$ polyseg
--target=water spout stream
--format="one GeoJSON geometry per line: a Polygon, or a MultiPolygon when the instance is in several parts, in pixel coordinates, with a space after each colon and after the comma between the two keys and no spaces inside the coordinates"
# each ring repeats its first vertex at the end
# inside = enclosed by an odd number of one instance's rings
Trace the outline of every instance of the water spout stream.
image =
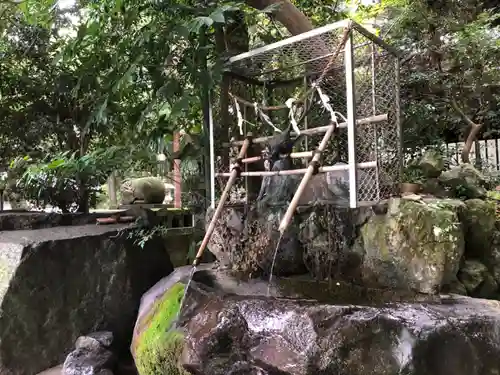
{"type": "Polygon", "coordinates": [[[176,326],[179,320],[185,301],[186,296],[191,283],[195,273],[197,269],[196,265],[193,265],[190,274],[185,288],[180,302],[179,308],[176,319],[172,325],[172,328],[176,326]]]}
{"type": "Polygon", "coordinates": [[[274,252],[271,266],[270,273],[267,290],[267,296],[270,296],[270,291],[273,275],[274,269],[278,251],[279,248],[283,237],[283,233],[281,233],[277,243],[277,245],[274,252]]]}

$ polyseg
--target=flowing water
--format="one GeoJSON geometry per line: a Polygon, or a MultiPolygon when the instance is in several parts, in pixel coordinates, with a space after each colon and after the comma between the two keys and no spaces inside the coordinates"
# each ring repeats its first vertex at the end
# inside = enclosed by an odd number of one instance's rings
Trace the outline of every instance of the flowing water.
{"type": "Polygon", "coordinates": [[[283,233],[281,233],[277,243],[277,245],[275,249],[271,266],[269,279],[268,284],[267,292],[267,296],[270,296],[270,291],[272,280],[274,269],[278,251],[279,248],[283,237],[283,233]]]}
{"type": "Polygon", "coordinates": [[[194,265],[193,265],[183,294],[180,303],[179,312],[178,310],[177,316],[173,325],[171,326],[173,327],[177,326],[185,301],[186,296],[192,280],[197,269],[198,268],[194,265]]]}

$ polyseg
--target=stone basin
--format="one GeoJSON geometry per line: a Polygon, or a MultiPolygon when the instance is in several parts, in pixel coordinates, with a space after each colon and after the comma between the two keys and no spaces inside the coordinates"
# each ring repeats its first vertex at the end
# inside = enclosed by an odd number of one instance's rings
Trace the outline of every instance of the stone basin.
{"type": "Polygon", "coordinates": [[[149,365],[157,371],[164,371],[161,365],[170,360],[169,374],[227,375],[231,374],[306,375],[310,374],[363,375],[369,374],[446,375],[496,374],[500,366],[500,306],[498,302],[452,295],[428,296],[406,291],[373,290],[340,283],[317,283],[303,278],[273,279],[268,297],[266,280],[247,280],[237,277],[226,271],[218,271],[206,266],[195,274],[187,294],[180,319],[170,319],[177,325],[161,329],[162,334],[150,335],[160,321],[165,324],[164,308],[170,309],[180,301],[184,289],[176,287],[185,282],[191,268],[181,268],[159,282],[143,297],[139,318],[136,324],[132,349],[138,368],[146,369],[149,365]],[[177,344],[169,346],[175,338],[177,344]]]}

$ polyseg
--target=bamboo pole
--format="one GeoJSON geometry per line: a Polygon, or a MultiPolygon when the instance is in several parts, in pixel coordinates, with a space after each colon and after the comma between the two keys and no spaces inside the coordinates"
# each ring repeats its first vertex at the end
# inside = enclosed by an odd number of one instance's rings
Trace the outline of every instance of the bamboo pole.
{"type": "MultiPolygon", "coordinates": [[[[291,158],[312,158],[313,154],[313,152],[309,151],[304,151],[306,152],[302,152],[292,153],[287,156],[281,156],[280,154],[280,158],[290,157],[291,158]]],[[[254,157],[246,158],[240,161],[244,164],[250,164],[264,159],[264,156],[256,156],[254,157]]]]}
{"type": "Polygon", "coordinates": [[[288,227],[301,197],[309,181],[313,175],[315,168],[314,164],[319,163],[321,157],[321,153],[323,152],[327,145],[336,128],[336,123],[330,125],[322,140],[317,149],[312,159],[290,204],[280,224],[279,229],[282,235],[288,227]]]}
{"type": "MultiPolygon", "coordinates": [[[[252,177],[259,176],[263,177],[268,176],[277,176],[294,175],[298,175],[306,173],[308,169],[303,167],[302,169],[298,169],[275,171],[264,171],[242,172],[240,177],[252,177]]],[[[336,165],[332,166],[319,167],[319,173],[342,171],[348,170],[349,166],[347,165],[336,165]]],[[[376,161],[371,161],[369,162],[365,162],[359,163],[355,166],[359,169],[364,169],[375,168],[377,164],[376,161]]],[[[229,177],[232,173],[218,173],[216,177],[229,177]]]]}
{"type": "MultiPolygon", "coordinates": [[[[237,168],[233,168],[228,181],[222,194],[219,202],[215,212],[212,218],[209,226],[206,232],[202,242],[199,248],[192,266],[197,266],[200,262],[205,249],[215,229],[216,224],[218,219],[222,212],[225,203],[229,195],[230,190],[239,175],[239,172],[237,168]]],[[[238,160],[241,160],[246,154],[249,146],[251,142],[250,139],[251,134],[249,133],[247,137],[244,141],[239,153],[238,160]]]]}
{"type": "MultiPolygon", "coordinates": [[[[381,114],[383,115],[378,115],[360,119],[356,121],[356,125],[364,125],[383,122],[388,120],[388,114],[381,114]]],[[[327,132],[331,125],[329,125],[306,129],[301,131],[301,135],[315,135],[322,134],[327,132]]],[[[257,144],[261,143],[265,143],[276,136],[266,136],[264,137],[259,137],[252,140],[253,143],[257,144]]],[[[223,147],[235,146],[239,146],[243,145],[243,141],[234,141],[227,143],[223,143],[223,147]]],[[[347,122],[342,122],[337,125],[337,128],[347,128],[347,122]]],[[[291,136],[296,136],[295,132],[291,132],[291,136]]]]}

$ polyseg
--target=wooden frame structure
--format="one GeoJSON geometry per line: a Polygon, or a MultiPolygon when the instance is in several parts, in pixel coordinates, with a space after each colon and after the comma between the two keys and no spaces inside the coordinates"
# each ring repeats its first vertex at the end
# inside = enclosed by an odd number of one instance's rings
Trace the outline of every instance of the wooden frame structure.
{"type": "MultiPolygon", "coordinates": [[[[310,159],[307,168],[277,171],[242,171],[242,166],[260,161],[264,156],[247,156],[246,152],[252,143],[259,144],[266,143],[271,137],[267,136],[254,138],[248,136],[243,140],[232,140],[222,145],[225,147],[241,147],[238,157],[228,173],[216,173],[214,169],[215,162],[213,121],[210,120],[210,138],[212,207],[215,207],[215,177],[229,178],[220,199],[196,258],[194,265],[198,264],[202,254],[209,241],[229,194],[230,189],[238,177],[289,175],[304,175],[278,228],[281,233],[285,232],[292,218],[302,194],[311,178],[316,173],[339,171],[347,171],[349,178],[349,206],[356,209],[361,203],[358,196],[358,170],[374,170],[377,181],[377,189],[379,189],[379,170],[381,163],[377,144],[374,159],[358,161],[357,148],[357,133],[364,125],[375,127],[375,142],[377,142],[377,125],[392,122],[395,126],[398,145],[396,152],[401,160],[401,141],[399,91],[399,52],[358,24],[349,20],[344,20],[235,56],[229,59],[228,66],[239,65],[241,70],[250,67],[254,72],[245,75],[244,70],[229,72],[244,82],[261,86],[267,84],[254,77],[276,72],[276,68],[255,72],[256,62],[262,54],[264,62],[274,50],[287,49],[298,43],[307,44],[309,40],[321,38],[338,29],[344,29],[346,37],[334,52],[300,62],[300,64],[309,66],[319,59],[327,57],[331,58],[321,76],[330,71],[332,61],[337,58],[338,53],[342,51],[345,85],[346,121],[300,130],[303,135],[324,135],[314,152],[308,151],[293,153],[289,156],[296,158],[310,159]],[[375,104],[376,91],[375,86],[375,57],[373,53],[371,63],[373,108],[369,116],[360,118],[357,108],[355,69],[360,66],[355,62],[355,50],[361,47],[376,50],[375,46],[382,49],[394,58],[396,62],[393,66],[395,84],[394,88],[384,88],[395,93],[394,98],[395,102],[390,113],[380,111],[375,104]],[[347,130],[347,151],[348,161],[347,165],[319,165],[322,154],[337,128],[347,130]],[[365,40],[361,43],[356,43],[353,36],[354,31],[365,40]]],[[[261,106],[261,111],[273,111],[285,109],[283,105],[261,106]]],[[[239,100],[242,105],[249,107],[255,105],[246,99],[232,97],[239,100]]],[[[297,98],[297,102],[305,102],[307,98],[297,98]]],[[[393,167],[401,170],[401,165],[393,167]]],[[[278,51],[275,56],[280,56],[278,51]]],[[[271,82],[274,86],[277,82],[271,82]]]]}

